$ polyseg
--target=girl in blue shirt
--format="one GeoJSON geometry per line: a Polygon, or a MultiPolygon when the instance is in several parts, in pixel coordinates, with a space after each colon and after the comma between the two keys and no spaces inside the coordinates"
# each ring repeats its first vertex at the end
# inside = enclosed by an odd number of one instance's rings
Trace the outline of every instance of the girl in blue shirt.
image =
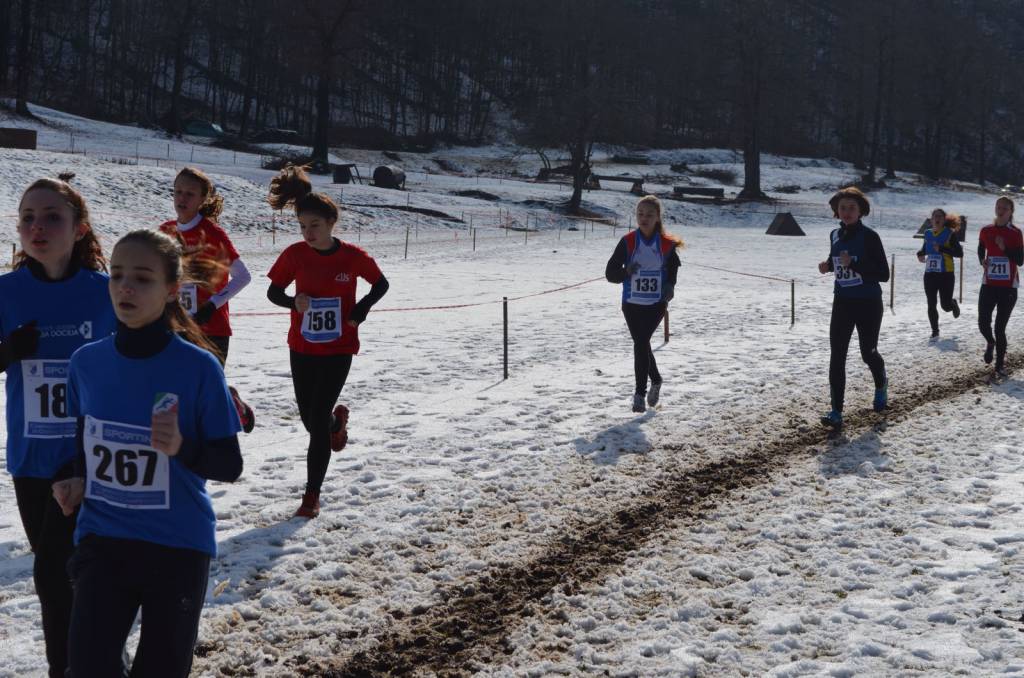
{"type": "Polygon", "coordinates": [[[31,184],[22,195],[18,210],[18,233],[22,250],[16,256],[13,272],[0,276],[0,372],[6,372],[6,467],[13,477],[18,509],[34,557],[33,578],[40,602],[49,676],[64,676],[67,660],[67,638],[73,593],[65,571],[73,548],[74,512],[65,516],[52,496],[51,484],[70,475],[74,456],[75,421],[67,413],[67,372],[70,355],[83,344],[114,332],[115,319],[107,291],[106,262],[91,225],[85,199],[66,182],[74,176],[67,174],[61,180],[41,179],[31,184]]]}
{"type": "Polygon", "coordinates": [[[77,418],[78,460],[75,477],[54,485],[54,494],[66,511],[82,503],[75,536],[77,548],[68,567],[75,588],[69,639],[69,663],[73,676],[121,676],[122,650],[138,610],[142,610],[141,637],[131,670],[131,676],[188,676],[207,584],[210,558],[216,554],[214,514],[205,480],[234,481],[241,474],[242,462],[237,439],[240,423],[220,365],[204,336],[179,303],[178,289],[183,277],[181,247],[167,235],[145,229],[126,234],[113,249],[109,290],[118,321],[116,334],[82,348],[71,357],[68,386],[68,412],[77,418]]]}

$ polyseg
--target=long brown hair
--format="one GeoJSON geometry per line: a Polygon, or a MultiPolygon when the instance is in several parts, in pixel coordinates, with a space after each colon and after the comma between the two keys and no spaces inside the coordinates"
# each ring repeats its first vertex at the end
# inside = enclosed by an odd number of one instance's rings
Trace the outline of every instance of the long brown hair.
{"type": "Polygon", "coordinates": [[[223,210],[224,201],[222,196],[216,191],[216,187],[212,180],[203,172],[197,168],[186,166],[176,175],[175,182],[184,177],[196,182],[200,185],[204,201],[199,208],[198,213],[216,223],[223,210]]]}
{"type": "MultiPolygon", "coordinates": [[[[96,271],[107,271],[107,263],[102,251],[102,247],[92,227],[89,213],[85,200],[81,194],[68,183],[74,177],[74,173],[62,173],[59,179],[44,178],[36,180],[23,192],[19,205],[19,209],[27,194],[34,190],[49,190],[57,193],[72,211],[75,226],[84,225],[84,234],[73,246],[70,260],[81,268],[96,271]]],[[[15,255],[13,268],[18,269],[25,265],[30,257],[22,250],[15,255]]]]}
{"type": "Polygon", "coordinates": [[[649,204],[654,206],[657,211],[658,217],[656,228],[657,232],[665,239],[673,242],[676,248],[684,248],[685,244],[682,238],[665,230],[662,217],[662,205],[659,199],[653,195],[646,195],[637,202],[636,209],[638,211],[641,205],[649,204]]]}
{"type": "Polygon", "coordinates": [[[1009,204],[1011,213],[1011,217],[1009,221],[1012,222],[1013,217],[1015,209],[1015,203],[1009,196],[1003,195],[996,199],[996,205],[1000,202],[1005,202],[1009,204]]]}
{"type": "MultiPolygon", "coordinates": [[[[185,277],[188,257],[184,256],[178,241],[161,232],[145,229],[140,229],[129,232],[120,238],[117,244],[126,243],[137,243],[148,247],[162,260],[167,283],[178,283],[193,282],[185,277]]],[[[190,315],[182,306],[177,296],[165,305],[164,316],[172,331],[191,343],[210,352],[219,358],[222,358],[220,351],[206,336],[190,315]]]]}
{"type": "Polygon", "coordinates": [[[339,216],[339,208],[329,196],[312,191],[312,185],[306,172],[306,167],[288,164],[272,179],[268,199],[269,204],[275,209],[281,210],[290,204],[294,205],[296,215],[311,211],[329,221],[336,222],[339,216]]]}

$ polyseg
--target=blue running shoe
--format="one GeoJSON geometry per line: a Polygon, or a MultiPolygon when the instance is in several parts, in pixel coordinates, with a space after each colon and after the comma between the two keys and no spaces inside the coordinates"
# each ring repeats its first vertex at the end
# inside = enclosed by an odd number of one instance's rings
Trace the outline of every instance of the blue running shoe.
{"type": "Polygon", "coordinates": [[[830,412],[822,416],[820,420],[823,426],[826,426],[838,429],[842,427],[843,420],[841,411],[831,410],[830,412]]]}
{"type": "Polygon", "coordinates": [[[887,408],[887,387],[888,383],[886,379],[881,388],[876,388],[873,403],[873,411],[880,412],[887,408]]]}

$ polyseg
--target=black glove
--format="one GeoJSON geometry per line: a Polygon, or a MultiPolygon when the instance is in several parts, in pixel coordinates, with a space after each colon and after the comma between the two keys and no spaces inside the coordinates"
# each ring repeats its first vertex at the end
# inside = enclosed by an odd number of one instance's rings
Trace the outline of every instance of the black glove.
{"type": "Polygon", "coordinates": [[[7,364],[33,356],[38,348],[40,333],[36,326],[37,321],[33,320],[15,329],[0,347],[3,353],[3,362],[7,364]]]}
{"type": "Polygon", "coordinates": [[[363,304],[364,299],[353,306],[352,311],[350,312],[348,320],[360,324],[364,322],[369,312],[369,304],[363,304]]]}
{"type": "Polygon", "coordinates": [[[632,276],[640,270],[641,266],[639,262],[634,262],[625,267],[627,277],[632,276]]]}
{"type": "Polygon", "coordinates": [[[217,307],[212,301],[207,301],[201,305],[193,316],[194,321],[199,325],[204,325],[211,319],[217,307]]]}

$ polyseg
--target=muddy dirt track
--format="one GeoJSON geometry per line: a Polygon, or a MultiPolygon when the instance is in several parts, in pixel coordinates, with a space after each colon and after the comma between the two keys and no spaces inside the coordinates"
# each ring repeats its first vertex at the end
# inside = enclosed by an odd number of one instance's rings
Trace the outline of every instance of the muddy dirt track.
{"type": "MultiPolygon", "coordinates": [[[[725,459],[686,471],[665,470],[632,502],[586,523],[567,524],[560,538],[545,545],[537,555],[520,563],[493,565],[476,577],[451,585],[437,594],[441,602],[391,614],[395,619],[390,631],[374,639],[372,647],[326,665],[317,660],[295,668],[305,675],[346,676],[428,675],[459,676],[472,674],[472,666],[486,664],[512,651],[507,642],[507,631],[521,620],[544,613],[544,598],[556,588],[570,594],[596,582],[623,564],[632,553],[667,529],[699,523],[704,513],[735,492],[766,482],[796,458],[814,454],[817,448],[829,442],[829,433],[794,413],[788,426],[772,438],[755,442],[725,459]]],[[[986,385],[991,369],[960,370],[939,382],[918,384],[912,391],[902,393],[883,414],[866,411],[850,414],[838,444],[848,437],[910,418],[917,409],[986,385]]],[[[700,451],[700,442],[664,446],[667,450],[700,451]]],[[[1007,367],[1016,370],[1024,366],[1024,358],[1009,359],[1007,367]]]]}

